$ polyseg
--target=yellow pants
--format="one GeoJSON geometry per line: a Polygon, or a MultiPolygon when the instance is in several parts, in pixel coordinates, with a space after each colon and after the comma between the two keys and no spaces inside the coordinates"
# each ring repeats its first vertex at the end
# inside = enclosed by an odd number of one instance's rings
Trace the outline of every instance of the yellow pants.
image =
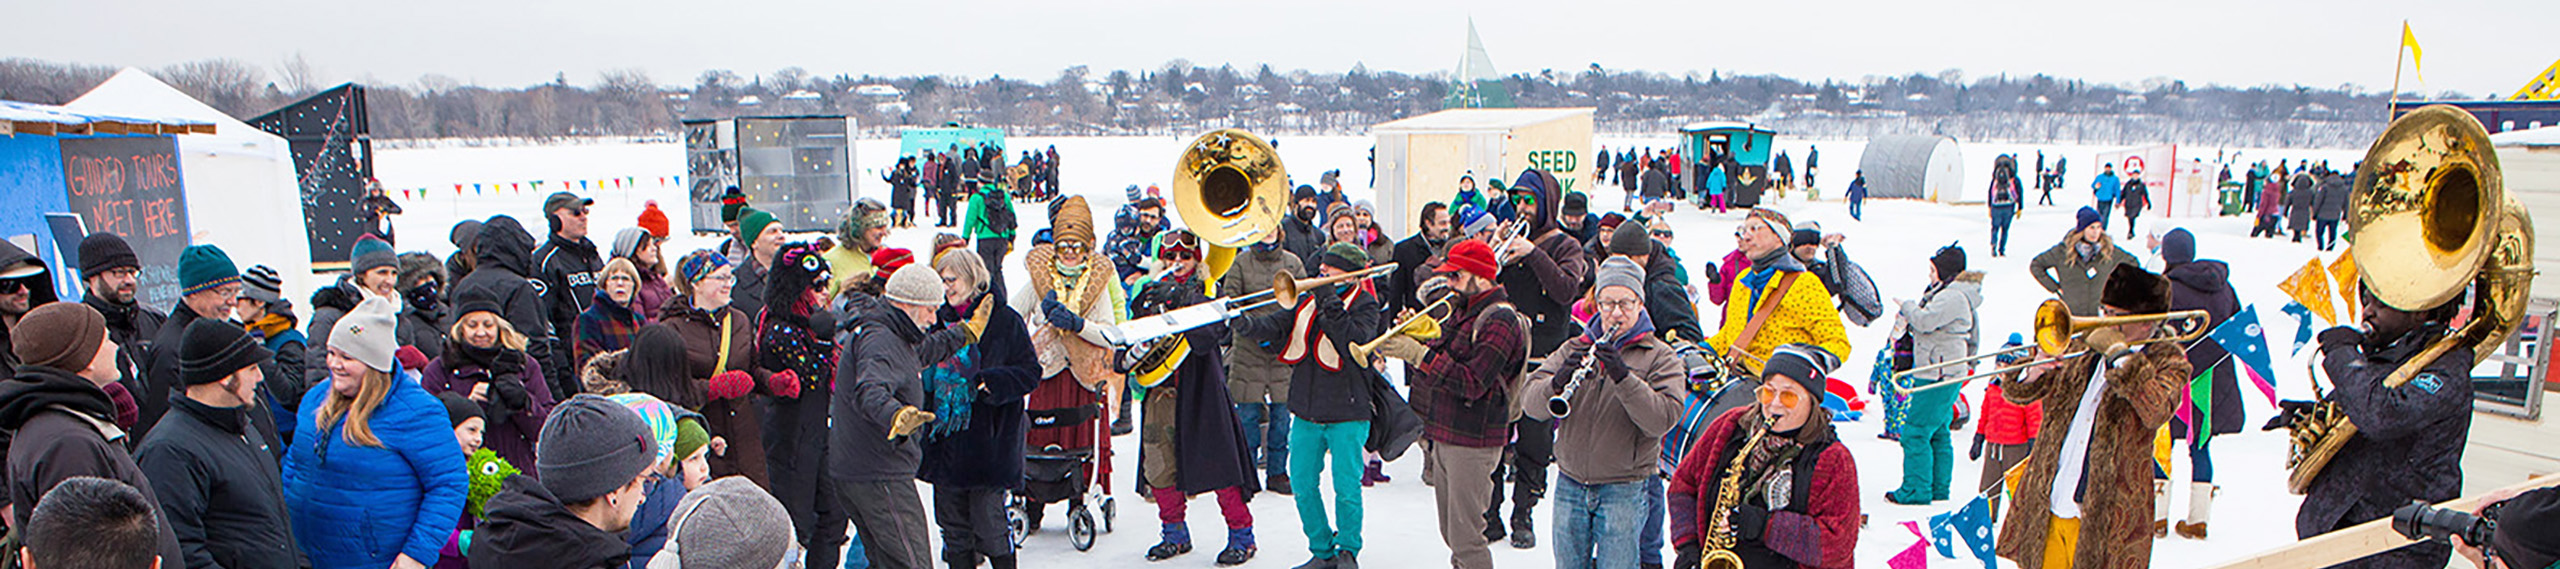
{"type": "Polygon", "coordinates": [[[2041,569],[2066,569],[2073,566],[2074,555],[2079,534],[2079,520],[2075,518],[2051,517],[2048,524],[2049,530],[2041,569]]]}

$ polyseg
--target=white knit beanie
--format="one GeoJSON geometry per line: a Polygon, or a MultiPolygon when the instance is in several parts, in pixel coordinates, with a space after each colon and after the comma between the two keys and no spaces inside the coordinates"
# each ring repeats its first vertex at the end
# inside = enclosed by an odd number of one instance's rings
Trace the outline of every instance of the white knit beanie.
{"type": "Polygon", "coordinates": [[[369,296],[338,320],[331,331],[327,347],[339,350],[378,371],[391,372],[395,361],[394,353],[397,348],[396,333],[398,305],[388,298],[369,296]]]}
{"type": "Polygon", "coordinates": [[[898,269],[886,283],[884,294],[891,301],[912,305],[939,306],[943,304],[946,290],[942,285],[939,274],[931,267],[917,262],[898,269]]]}

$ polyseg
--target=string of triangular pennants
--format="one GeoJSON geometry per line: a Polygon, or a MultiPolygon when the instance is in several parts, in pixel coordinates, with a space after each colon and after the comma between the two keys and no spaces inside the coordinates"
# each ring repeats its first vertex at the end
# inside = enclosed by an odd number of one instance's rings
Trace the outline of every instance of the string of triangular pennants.
{"type": "MultiPolygon", "coordinates": [[[[630,176],[607,178],[466,183],[454,183],[450,185],[451,195],[499,195],[547,192],[552,191],[587,191],[639,189],[645,183],[653,183],[658,187],[682,187],[684,183],[683,175],[666,175],[662,176],[630,176]]],[[[425,199],[446,188],[438,186],[402,188],[387,190],[405,199],[425,199]]]]}

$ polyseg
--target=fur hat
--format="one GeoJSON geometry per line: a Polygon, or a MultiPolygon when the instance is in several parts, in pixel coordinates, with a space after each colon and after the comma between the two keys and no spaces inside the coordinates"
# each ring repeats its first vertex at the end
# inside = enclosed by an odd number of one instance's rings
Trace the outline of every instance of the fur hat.
{"type": "Polygon", "coordinates": [[[10,329],[11,349],[22,365],[44,366],[64,371],[77,372],[88,369],[95,361],[106,337],[106,328],[103,315],[87,304],[76,302],[55,302],[36,307],[22,316],[17,324],[10,329]]]}
{"type": "Polygon", "coordinates": [[[2101,304],[2132,314],[2154,314],[2167,312],[2169,308],[2170,283],[2164,278],[2132,263],[2124,263],[2116,266],[2105,282],[2101,297],[2101,304]]]}
{"type": "Polygon", "coordinates": [[[1057,202],[1057,211],[1052,217],[1051,223],[1054,237],[1059,240],[1075,239],[1086,243],[1088,247],[1095,245],[1094,223],[1090,209],[1082,196],[1068,196],[1057,202]]]}
{"type": "Polygon", "coordinates": [[[139,259],[126,241],[116,234],[107,232],[89,234],[78,245],[80,272],[83,278],[90,278],[107,271],[122,268],[140,268],[139,259]]]}
{"type": "Polygon", "coordinates": [[[644,210],[637,217],[636,226],[661,239],[666,238],[670,232],[670,222],[667,216],[659,207],[655,200],[650,200],[644,203],[644,210]]]}
{"type": "Polygon", "coordinates": [[[897,270],[888,281],[884,289],[884,297],[894,302],[913,305],[938,306],[943,304],[946,290],[942,285],[939,274],[931,267],[921,264],[911,264],[897,270]]]}

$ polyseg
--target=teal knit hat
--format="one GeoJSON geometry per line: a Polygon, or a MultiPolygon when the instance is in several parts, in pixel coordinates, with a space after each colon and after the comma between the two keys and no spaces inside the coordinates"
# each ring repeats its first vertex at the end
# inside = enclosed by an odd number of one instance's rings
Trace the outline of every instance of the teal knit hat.
{"type": "Polygon", "coordinates": [[[189,295],[217,288],[240,280],[240,273],[231,259],[218,246],[208,245],[191,245],[183,250],[179,259],[178,276],[183,295],[189,295]]]}

